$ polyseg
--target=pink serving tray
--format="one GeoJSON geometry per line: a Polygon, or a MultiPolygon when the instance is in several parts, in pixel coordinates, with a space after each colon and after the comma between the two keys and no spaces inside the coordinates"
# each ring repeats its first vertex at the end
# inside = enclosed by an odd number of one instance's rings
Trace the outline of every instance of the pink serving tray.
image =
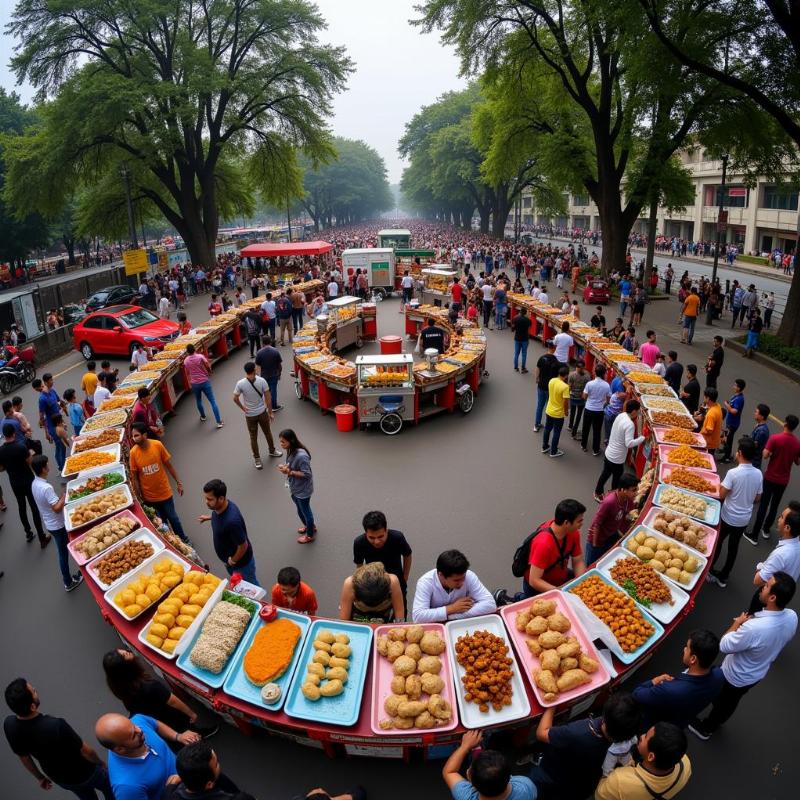
{"type": "MultiPolygon", "coordinates": [[[[673,443],[665,442],[664,435],[669,428],[662,426],[654,426],[653,431],[655,435],[657,443],[660,444],[671,447],[678,446],[673,443]]],[[[695,443],[688,446],[707,449],[704,437],[700,434],[696,432],[688,432],[694,437],[695,443]]]]}
{"type": "Polygon", "coordinates": [[[609,682],[610,676],[604,662],[599,655],[590,638],[583,628],[560,590],[552,590],[501,608],[500,613],[511,638],[526,677],[541,707],[554,707],[591,693],[609,682]],[[599,669],[590,676],[592,681],[569,691],[559,693],[555,700],[545,701],[542,692],[533,680],[533,671],[540,668],[539,659],[532,654],[524,642],[531,637],[517,629],[515,622],[518,613],[527,609],[533,600],[554,600],[558,610],[569,619],[573,625],[566,635],[572,635],[576,637],[584,653],[599,663],[599,669]]]}
{"type": "MultiPolygon", "coordinates": [[[[706,552],[696,551],[708,559],[712,560],[718,535],[717,529],[701,523],[696,520],[692,519],[693,523],[706,532],[705,542],[706,544],[706,552]]],[[[668,510],[655,506],[651,506],[644,518],[639,520],[636,525],[632,526],[631,531],[640,525],[647,527],[653,530],[658,534],[665,535],[653,528],[653,522],[660,511],[668,510]]],[[[676,540],[679,545],[686,547],[690,550],[695,550],[697,549],[676,540]]]]}
{"type": "MultiPolygon", "coordinates": [[[[675,450],[679,446],[665,445],[660,445],[658,455],[662,464],[670,464],[667,459],[670,452],[675,450]]],[[[715,473],[717,472],[717,467],[713,457],[708,453],[698,453],[706,460],[707,466],[702,468],[715,473]]],[[[679,465],[670,465],[673,466],[681,466],[679,465]]]]}
{"type": "MultiPolygon", "coordinates": [[[[712,492],[705,493],[701,493],[718,499],[721,480],[715,472],[703,469],[686,467],[687,470],[698,475],[713,484],[715,488],[712,492]]],[[[671,474],[674,469],[678,468],[678,465],[673,465],[662,462],[659,469],[659,478],[662,483],[667,483],[667,479],[671,474]]],[[[679,486],[675,488],[685,488],[679,486]]]]}
{"type": "MultiPolygon", "coordinates": [[[[431,729],[398,729],[382,730],[379,725],[380,721],[388,716],[383,709],[386,698],[391,694],[390,683],[394,675],[392,665],[385,657],[380,655],[377,649],[378,636],[386,635],[391,628],[411,627],[410,624],[382,625],[376,628],[373,634],[373,657],[370,728],[377,736],[395,736],[422,735],[428,733],[453,730],[458,724],[457,702],[453,694],[453,684],[452,668],[448,647],[439,656],[442,662],[442,668],[440,675],[444,682],[444,687],[440,695],[451,705],[453,713],[451,720],[445,724],[431,729]]],[[[446,643],[444,625],[437,623],[426,623],[421,625],[425,631],[437,631],[446,643]]]]}
{"type": "MultiPolygon", "coordinates": [[[[82,566],[92,559],[106,552],[99,553],[89,557],[86,556],[81,552],[75,549],[75,545],[81,542],[93,530],[90,528],[68,543],[68,549],[77,566],[82,566]]],[[[142,527],[141,520],[128,509],[126,509],[105,519],[99,520],[96,524],[101,524],[122,517],[127,517],[136,522],[137,527],[132,530],[130,535],[138,530],[142,527]]],[[[116,545],[112,545],[108,550],[116,545]]],[[[123,539],[118,541],[125,541],[123,539]]]]}

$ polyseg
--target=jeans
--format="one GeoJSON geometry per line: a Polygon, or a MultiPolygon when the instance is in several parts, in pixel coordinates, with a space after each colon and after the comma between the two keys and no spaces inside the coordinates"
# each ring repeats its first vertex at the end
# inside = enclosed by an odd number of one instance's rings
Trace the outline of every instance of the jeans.
{"type": "Polygon", "coordinates": [[[114,800],[114,794],[109,779],[107,768],[102,765],[96,765],[92,774],[89,779],[79,784],[57,784],[64,790],[72,793],[81,800],[97,800],[97,792],[99,791],[106,800],[114,800]]]}
{"type": "Polygon", "coordinates": [[[548,401],[549,395],[548,389],[537,387],[537,406],[535,416],[535,427],[540,427],[543,413],[548,401]]]}
{"type": "Polygon", "coordinates": [[[69,552],[67,547],[68,539],[67,530],[63,527],[56,530],[47,531],[52,537],[56,544],[57,548],[58,560],[64,586],[69,586],[72,582],[72,576],[70,572],[68,560],[69,552]]]}
{"type": "Polygon", "coordinates": [[[237,565],[235,568],[226,563],[225,567],[229,575],[233,575],[236,571],[241,575],[244,580],[256,586],[260,586],[256,576],[256,562],[254,554],[249,563],[245,565],[237,565]]]}
{"type": "Polygon", "coordinates": [[[621,301],[620,304],[620,312],[619,316],[623,318],[624,318],[628,305],[628,301],[621,301]]]}
{"type": "Polygon", "coordinates": [[[732,330],[735,326],[739,317],[742,308],[734,306],[732,309],[732,319],[731,328],[732,330]]]}
{"type": "Polygon", "coordinates": [[[743,534],[746,530],[748,526],[731,526],[723,520],[720,523],[719,537],[716,546],[716,550],[712,564],[712,571],[722,579],[727,580],[733,568],[738,552],[739,545],[743,534]],[[723,542],[728,539],[727,555],[724,565],[721,570],[714,570],[714,566],[720,558],[723,542]]]}
{"type": "Polygon", "coordinates": [[[492,309],[492,300],[483,300],[483,326],[488,327],[491,315],[492,309]]]}
{"type": "Polygon", "coordinates": [[[604,413],[602,410],[597,411],[585,409],[583,419],[581,442],[582,448],[587,449],[590,429],[592,433],[592,453],[600,453],[601,435],[603,425],[604,413]]]}
{"type": "Polygon", "coordinates": [[[696,317],[688,316],[684,316],[683,328],[687,333],[687,339],[688,343],[692,342],[694,337],[696,321],[696,317]]]}
{"type": "Polygon", "coordinates": [[[306,528],[306,535],[310,538],[314,538],[316,531],[316,527],[312,509],[310,505],[310,497],[306,498],[300,498],[294,495],[290,495],[296,507],[299,518],[306,528]]]}
{"type": "Polygon", "coordinates": [[[270,337],[274,345],[276,338],[276,326],[277,320],[274,318],[267,320],[266,325],[267,333],[270,337]]]}
{"type": "Polygon", "coordinates": [[[585,561],[587,568],[600,558],[617,544],[620,538],[618,532],[599,545],[595,545],[587,540],[584,550],[585,561]]]}
{"type": "Polygon", "coordinates": [[[268,385],[271,397],[272,405],[272,410],[277,409],[278,405],[278,399],[277,390],[279,379],[279,375],[274,377],[266,378],[266,381],[268,385]]]}
{"type": "Polygon", "coordinates": [[[738,429],[739,428],[731,429],[726,427],[726,432],[725,443],[723,447],[722,459],[730,459],[732,455],[732,449],[734,438],[738,429]]]}
{"type": "Polygon", "coordinates": [[[786,488],[786,486],[764,479],[761,497],[757,512],[755,523],[752,529],[753,533],[757,536],[759,530],[769,533],[777,515],[779,505],[786,488]]]}
{"type": "Polygon", "coordinates": [[[702,723],[702,728],[709,732],[714,732],[732,716],[742,698],[758,682],[742,687],[735,687],[724,678],[722,688],[713,702],[711,711],[708,716],[702,723]]]}
{"type": "Polygon", "coordinates": [[[28,517],[26,503],[30,505],[32,513],[34,525],[40,540],[44,539],[45,535],[43,528],[39,511],[32,494],[31,487],[32,484],[25,487],[16,487],[12,485],[12,490],[17,501],[20,521],[27,536],[32,536],[31,526],[28,517]]]}
{"type": "Polygon", "coordinates": [[[258,429],[260,427],[266,437],[270,452],[275,450],[274,442],[270,427],[268,412],[266,410],[257,416],[247,416],[245,417],[250,440],[252,456],[256,459],[260,459],[260,455],[258,441],[258,429]]]}
{"type": "Polygon", "coordinates": [[[495,312],[495,320],[496,326],[498,330],[504,329],[505,325],[505,319],[507,311],[507,305],[497,305],[495,312]]]}
{"type": "Polygon", "coordinates": [[[603,469],[596,485],[595,492],[596,495],[603,496],[605,491],[605,484],[608,478],[612,477],[612,489],[617,489],[620,478],[624,471],[625,463],[617,464],[608,460],[604,455],[604,460],[603,469]]]}
{"type": "Polygon", "coordinates": [[[768,308],[764,312],[764,325],[768,330],[771,326],[771,321],[773,310],[768,308]]]}
{"type": "Polygon", "coordinates": [[[544,432],[544,439],[542,449],[547,449],[552,431],[552,442],[550,446],[550,452],[553,456],[558,450],[558,445],[561,433],[564,423],[564,417],[553,417],[546,413],[546,420],[544,432]]]}
{"type": "Polygon", "coordinates": [[[576,399],[570,398],[570,408],[569,429],[573,432],[573,437],[577,437],[578,428],[581,423],[581,419],[584,412],[585,402],[582,398],[576,399]]]}
{"type": "Polygon", "coordinates": [[[609,414],[604,412],[604,429],[605,441],[608,442],[613,425],[614,421],[620,412],[617,412],[609,414]]]}
{"type": "Polygon", "coordinates": [[[174,499],[172,496],[166,500],[157,502],[148,500],[145,497],[145,502],[153,506],[163,520],[169,522],[173,530],[178,537],[187,543],[188,541],[174,505],[174,499]]]}
{"type": "Polygon", "coordinates": [[[55,455],[55,460],[60,473],[62,471],[65,464],[66,456],[66,448],[62,440],[58,437],[54,437],[55,455]]]}
{"type": "Polygon", "coordinates": [[[202,396],[204,393],[209,402],[217,424],[221,423],[221,416],[212,390],[211,382],[208,380],[202,383],[190,385],[196,401],[197,408],[201,417],[205,417],[205,412],[202,400],[202,396]]]}
{"type": "Polygon", "coordinates": [[[403,305],[409,304],[412,298],[413,288],[402,288],[402,301],[403,305]]]}
{"type": "Polygon", "coordinates": [[[292,308],[292,317],[293,329],[294,333],[297,333],[303,325],[304,312],[304,308],[303,307],[299,308],[292,308]]]}
{"type": "Polygon", "coordinates": [[[518,360],[521,355],[521,361],[522,361],[521,365],[522,369],[526,368],[527,353],[529,342],[528,340],[520,341],[514,340],[514,361],[513,365],[516,370],[518,367],[518,360]]]}
{"type": "Polygon", "coordinates": [[[248,339],[250,351],[250,356],[252,359],[259,348],[260,350],[261,344],[261,340],[259,332],[254,334],[248,334],[248,339]]]}

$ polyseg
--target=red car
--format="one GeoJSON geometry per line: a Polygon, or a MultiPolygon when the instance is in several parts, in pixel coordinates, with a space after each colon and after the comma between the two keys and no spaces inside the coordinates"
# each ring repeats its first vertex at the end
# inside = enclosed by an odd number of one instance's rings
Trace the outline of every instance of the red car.
{"type": "Polygon", "coordinates": [[[141,344],[147,348],[159,350],[169,341],[177,337],[179,332],[178,324],[169,320],[159,318],[146,309],[131,305],[119,305],[102,309],[83,318],[73,329],[73,340],[75,349],[80,351],[86,360],[92,359],[95,354],[101,354],[129,356],[135,343],[141,344]]]}
{"type": "Polygon", "coordinates": [[[588,281],[583,291],[583,302],[586,304],[608,304],[610,299],[610,292],[608,283],[604,280],[595,278],[588,281]]]}

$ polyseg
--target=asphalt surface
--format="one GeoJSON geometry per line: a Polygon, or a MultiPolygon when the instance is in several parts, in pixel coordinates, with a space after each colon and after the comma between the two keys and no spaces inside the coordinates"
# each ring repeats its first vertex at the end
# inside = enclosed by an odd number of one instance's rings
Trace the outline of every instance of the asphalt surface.
{"type": "MultiPolygon", "coordinates": [[[[593,512],[592,490],[602,464],[568,438],[562,440],[565,457],[554,461],[541,455],[539,437],[531,432],[535,396],[533,365],[543,350],[537,342],[530,343],[528,376],[511,371],[512,336],[507,332],[489,332],[488,378],[470,415],[437,416],[390,439],[376,431],[338,433],[333,419],[294,397],[287,363],[279,392],[285,408],[277,414],[275,430],[291,426],[311,451],[316,486],[312,503],[319,526],[319,542],[305,548],[295,543],[298,520],[274,461],[266,458],[263,472],[253,469],[244,423],[230,396],[247,355],[242,350],[214,369],[213,384],[227,425],[220,431],[200,422],[192,400],[185,397],[167,425],[166,442],[187,492],[176,504],[187,531],[217,573],[225,574],[210,545],[210,530],[194,521],[204,509],[201,487],[208,478],[223,477],[249,525],[262,584],[271,583],[280,567],[294,564],[319,595],[322,614],[335,616],[341,583],[351,570],[352,540],[367,509],[383,509],[391,526],[403,530],[414,550],[411,586],[449,546],[462,548],[487,587],[511,586],[510,561],[517,545],[566,495],[578,498],[593,512]]],[[[25,542],[8,482],[1,478],[8,506],[0,539],[0,630],[3,634],[0,680],[4,684],[22,674],[39,689],[43,712],[65,717],[94,746],[93,724],[100,714],[121,708],[103,683],[101,655],[119,643],[113,629],[104,623],[87,589],[63,595],[53,546],[46,551],[25,542]]],[[[732,721],[706,744],[689,736],[694,775],[680,798],[699,800],[712,791],[719,797],[787,798],[795,792],[800,774],[796,757],[796,721],[800,716],[796,677],[800,668],[798,639],[789,644],[762,684],[744,699],[732,721]]],[[[262,735],[251,738],[225,727],[212,739],[225,771],[259,798],[286,798],[320,784],[337,793],[358,782],[382,800],[447,797],[440,775],[441,762],[411,764],[375,759],[327,759],[321,752],[262,735]]],[[[640,670],[630,683],[665,672],[678,672],[684,637],[697,626],[724,632],[733,617],[748,606],[755,563],[767,555],[769,544],[755,550],[744,541],[728,589],[706,585],[692,614],[640,670]]],[[[770,402],[777,419],[799,407],[800,387],[786,379],[729,351],[720,382],[723,393],[735,376],[747,379],[747,420],[757,402],[770,402]]],[[[714,330],[700,326],[693,347],[679,346],[676,301],[649,304],[643,325],[657,328],[662,349],[677,348],[682,362],[705,362],[714,330]]],[[[0,751],[5,798],[35,798],[41,791],[4,743],[0,751]]],[[[59,390],[79,386],[83,360],[75,353],[49,365],[59,390]]],[[[403,332],[396,299],[379,304],[379,335],[403,332]]],[[[31,421],[36,419],[34,394],[29,387],[21,392],[31,421]]],[[[204,319],[206,299],[199,299],[189,308],[189,319],[204,319]]],[[[800,472],[796,470],[787,497],[800,497],[800,472]]],[[[52,798],[68,796],[54,787],[52,798]]]]}

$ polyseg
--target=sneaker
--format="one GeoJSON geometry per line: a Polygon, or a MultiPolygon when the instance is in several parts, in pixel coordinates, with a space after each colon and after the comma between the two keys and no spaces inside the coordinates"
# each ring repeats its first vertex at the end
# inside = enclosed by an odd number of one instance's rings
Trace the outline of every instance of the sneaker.
{"type": "Polygon", "coordinates": [[[510,604],[511,602],[507,592],[508,591],[503,588],[497,590],[493,593],[493,597],[497,606],[500,607],[510,604]]]}
{"type": "Polygon", "coordinates": [[[718,585],[722,588],[726,588],[727,584],[727,580],[720,577],[711,571],[708,572],[706,579],[707,582],[718,585]]]}
{"type": "Polygon", "coordinates": [[[200,418],[201,421],[204,422],[208,419],[206,417],[201,415],[200,418]]]}
{"type": "Polygon", "coordinates": [[[581,446],[583,447],[581,448],[583,452],[588,452],[588,449],[589,448],[581,446]]]}
{"type": "Polygon", "coordinates": [[[523,374],[525,374],[529,373],[529,371],[528,369],[523,367],[521,370],[522,375],[523,374]]]}
{"type": "Polygon", "coordinates": [[[80,573],[76,573],[73,577],[72,581],[69,585],[65,585],[64,590],[68,593],[79,587],[83,581],[83,577],[80,573]]]}
{"type": "Polygon", "coordinates": [[[26,534],[25,541],[28,543],[32,542],[35,538],[35,534],[31,531],[26,534]]]}
{"type": "Polygon", "coordinates": [[[593,495],[594,500],[599,504],[601,504],[602,503],[604,498],[599,494],[595,492],[593,495]]]}
{"type": "Polygon", "coordinates": [[[519,372],[519,368],[515,366],[514,368],[513,366],[513,370],[517,372],[519,372]]]}
{"type": "Polygon", "coordinates": [[[277,405],[271,410],[274,412],[282,410],[285,407],[282,405],[277,405]]]}
{"type": "Polygon", "coordinates": [[[534,425],[533,429],[534,433],[537,433],[541,431],[542,427],[541,425],[534,425]]]}
{"type": "Polygon", "coordinates": [[[224,427],[224,422],[220,422],[216,424],[216,428],[219,429],[220,429],[224,427]]]}
{"type": "Polygon", "coordinates": [[[547,444],[542,446],[541,451],[543,453],[547,453],[550,449],[550,448],[549,444],[547,444]]]}
{"type": "Polygon", "coordinates": [[[765,540],[769,540],[770,538],[770,533],[767,531],[762,531],[762,536],[765,540]]]}
{"type": "Polygon", "coordinates": [[[688,730],[694,735],[701,740],[706,741],[711,738],[711,733],[705,730],[701,722],[696,721],[688,724],[688,730]]]}
{"type": "Polygon", "coordinates": [[[758,546],[758,541],[757,534],[747,531],[743,535],[744,539],[753,546],[758,546]]]}
{"type": "Polygon", "coordinates": [[[272,457],[282,457],[283,453],[281,450],[274,450],[270,451],[269,455],[272,457]]]}
{"type": "Polygon", "coordinates": [[[254,458],[254,465],[257,470],[259,470],[263,469],[263,465],[261,460],[260,458],[256,458],[255,460],[254,458]]]}
{"type": "Polygon", "coordinates": [[[52,539],[51,535],[47,534],[44,538],[40,540],[40,545],[41,549],[45,549],[50,543],[52,539]]]}
{"type": "Polygon", "coordinates": [[[592,453],[592,455],[595,457],[597,457],[601,455],[600,451],[597,451],[592,453]]]}
{"type": "Polygon", "coordinates": [[[551,452],[549,457],[552,458],[556,458],[560,457],[564,455],[564,451],[560,450],[556,450],[555,454],[551,452]]]}

